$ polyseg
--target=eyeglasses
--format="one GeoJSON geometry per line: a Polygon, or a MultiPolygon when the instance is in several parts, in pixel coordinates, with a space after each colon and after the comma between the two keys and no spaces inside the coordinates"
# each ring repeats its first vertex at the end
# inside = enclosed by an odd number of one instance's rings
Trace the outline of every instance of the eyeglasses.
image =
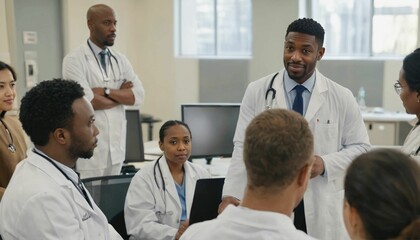
{"type": "Polygon", "coordinates": [[[405,87],[409,87],[407,86],[403,86],[400,84],[401,83],[397,81],[394,85],[395,92],[399,95],[402,93],[402,89],[405,87]]]}

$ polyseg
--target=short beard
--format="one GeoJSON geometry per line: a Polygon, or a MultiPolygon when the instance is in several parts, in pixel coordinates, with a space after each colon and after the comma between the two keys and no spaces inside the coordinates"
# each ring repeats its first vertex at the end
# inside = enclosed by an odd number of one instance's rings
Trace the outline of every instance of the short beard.
{"type": "Polygon", "coordinates": [[[109,46],[110,47],[114,45],[114,43],[111,43],[107,41],[105,41],[103,42],[104,46],[109,46]]]}

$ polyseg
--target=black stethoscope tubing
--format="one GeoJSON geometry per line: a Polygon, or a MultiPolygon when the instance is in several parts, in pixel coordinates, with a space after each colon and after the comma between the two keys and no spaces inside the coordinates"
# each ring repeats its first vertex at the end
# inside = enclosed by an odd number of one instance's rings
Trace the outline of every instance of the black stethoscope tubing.
{"type": "MultiPolygon", "coordinates": [[[[112,72],[113,72],[114,78],[116,77],[112,61],[111,60],[111,56],[114,59],[117,64],[118,69],[121,76],[121,71],[119,63],[116,57],[112,54],[110,50],[108,50],[107,53],[109,60],[112,72]]],[[[87,40],[87,44],[89,47],[91,51],[94,56],[98,66],[101,72],[102,76],[105,82],[105,77],[103,71],[104,71],[101,66],[97,57],[92,47],[89,42],[89,40],[87,40]]],[[[115,79],[118,80],[120,79],[115,79]]]]}
{"type": "Polygon", "coordinates": [[[273,87],[273,84],[276,77],[279,73],[278,71],[271,79],[268,89],[266,90],[265,99],[266,101],[268,98],[268,96],[271,91],[272,93],[272,100],[274,100],[276,96],[276,91],[273,87]]]}
{"type": "Polygon", "coordinates": [[[70,178],[65,172],[54,163],[51,159],[35,150],[36,149],[31,150],[36,154],[40,156],[48,161],[57,169],[65,176],[65,178],[71,182],[79,192],[79,193],[83,195],[83,196],[90,206],[93,210],[93,208],[92,204],[86,192],[83,187],[83,186],[78,187],[70,178]]]}
{"type": "Polygon", "coordinates": [[[271,80],[265,94],[265,101],[266,105],[265,108],[268,109],[272,108],[272,105],[274,100],[276,96],[276,91],[273,87],[273,84],[276,77],[279,73],[278,71],[277,73],[275,73],[271,79],[271,80]],[[268,104],[268,97],[270,93],[271,91],[271,102],[272,103],[268,104]]]}
{"type": "Polygon", "coordinates": [[[160,187],[157,180],[156,173],[156,167],[158,168],[160,176],[161,176],[162,188],[162,189],[165,193],[166,190],[165,183],[161,169],[160,164],[159,166],[159,161],[162,157],[163,155],[159,157],[156,161],[154,165],[154,179],[156,184],[159,190],[160,188],[160,187]]]}

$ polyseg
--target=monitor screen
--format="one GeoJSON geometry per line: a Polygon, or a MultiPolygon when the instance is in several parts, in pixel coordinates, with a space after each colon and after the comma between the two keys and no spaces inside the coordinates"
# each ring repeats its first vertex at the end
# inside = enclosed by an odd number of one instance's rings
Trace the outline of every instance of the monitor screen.
{"type": "Polygon", "coordinates": [[[135,110],[127,109],[126,112],[127,127],[126,144],[125,162],[139,162],[144,161],[144,147],[143,142],[142,131],[141,120],[139,110],[135,110]]]}
{"type": "Polygon", "coordinates": [[[204,103],[199,103],[195,104],[182,104],[181,109],[182,121],[189,125],[192,135],[192,145],[191,158],[205,158],[210,159],[213,157],[231,157],[233,150],[233,139],[239,114],[240,104],[231,103],[225,104],[220,104],[216,103],[212,104],[204,103]]]}

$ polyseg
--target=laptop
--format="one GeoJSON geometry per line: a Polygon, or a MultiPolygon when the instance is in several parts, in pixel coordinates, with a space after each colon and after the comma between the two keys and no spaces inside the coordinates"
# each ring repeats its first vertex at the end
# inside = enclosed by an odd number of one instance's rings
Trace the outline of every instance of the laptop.
{"type": "Polygon", "coordinates": [[[213,219],[217,217],[218,213],[218,208],[221,201],[223,187],[225,178],[208,178],[197,180],[190,214],[189,223],[191,225],[195,223],[213,219]]]}

